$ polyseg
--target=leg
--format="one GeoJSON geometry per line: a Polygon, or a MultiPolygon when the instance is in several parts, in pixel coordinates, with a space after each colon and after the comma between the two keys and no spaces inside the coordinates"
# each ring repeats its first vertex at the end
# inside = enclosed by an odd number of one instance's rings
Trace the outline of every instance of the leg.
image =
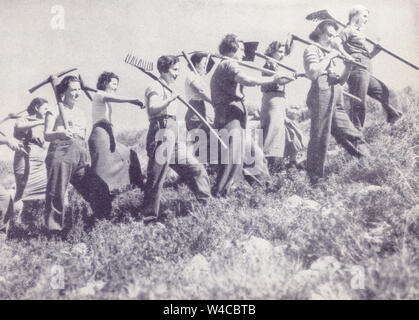
{"type": "Polygon", "coordinates": [[[310,103],[311,118],[310,139],[307,152],[307,171],[312,179],[316,179],[324,176],[324,167],[326,159],[327,149],[329,144],[333,109],[333,89],[329,89],[327,90],[318,90],[313,92],[310,103]]]}
{"type": "Polygon", "coordinates": [[[343,107],[343,100],[340,94],[336,102],[336,106],[333,114],[331,132],[337,142],[343,146],[351,155],[359,157],[363,155],[365,150],[364,146],[360,147],[364,142],[362,133],[353,125],[343,107]]]}
{"type": "Polygon", "coordinates": [[[370,77],[368,89],[368,95],[373,98],[379,101],[387,114],[387,121],[391,123],[401,117],[401,112],[396,109],[389,104],[389,89],[385,84],[374,77],[370,77]]]}
{"type": "MultiPolygon", "coordinates": [[[[241,137],[239,139],[237,134],[234,138],[230,137],[230,143],[226,143],[229,147],[228,151],[228,159],[221,159],[221,161],[227,163],[220,163],[216,181],[216,185],[214,186],[213,195],[216,196],[220,194],[224,196],[228,194],[230,188],[233,183],[236,176],[242,169],[241,152],[241,137]]],[[[241,132],[241,127],[240,121],[237,118],[228,122],[224,127],[228,133],[241,132]],[[232,131],[234,130],[240,130],[240,131],[232,131]]]]}
{"type": "Polygon", "coordinates": [[[351,107],[349,116],[351,121],[357,129],[361,130],[364,125],[366,113],[366,101],[368,88],[370,80],[369,73],[361,69],[356,69],[351,72],[348,81],[349,92],[353,95],[358,97],[363,101],[359,102],[352,99],[351,102],[351,107]]]}

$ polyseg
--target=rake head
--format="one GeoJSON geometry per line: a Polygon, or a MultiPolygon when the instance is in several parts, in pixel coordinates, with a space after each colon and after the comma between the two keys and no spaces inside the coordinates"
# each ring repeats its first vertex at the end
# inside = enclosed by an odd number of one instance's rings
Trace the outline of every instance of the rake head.
{"type": "Polygon", "coordinates": [[[306,20],[317,22],[317,21],[330,20],[335,20],[328,12],[328,11],[324,9],[324,10],[317,11],[310,14],[306,16],[306,20]]]}
{"type": "Polygon", "coordinates": [[[135,56],[131,54],[127,54],[127,55],[124,61],[126,63],[136,67],[144,71],[151,72],[153,69],[153,62],[145,61],[147,60],[140,59],[135,56]]]}

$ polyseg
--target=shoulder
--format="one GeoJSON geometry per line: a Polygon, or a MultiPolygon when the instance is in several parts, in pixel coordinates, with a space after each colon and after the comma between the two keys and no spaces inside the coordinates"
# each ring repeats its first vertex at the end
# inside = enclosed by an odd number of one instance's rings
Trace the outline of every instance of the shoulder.
{"type": "Polygon", "coordinates": [[[155,94],[160,95],[163,93],[163,88],[161,84],[156,81],[151,82],[145,91],[145,97],[148,98],[155,94]]]}
{"type": "Polygon", "coordinates": [[[314,58],[318,58],[320,55],[320,50],[317,46],[313,45],[308,45],[304,51],[304,58],[305,60],[314,58]]]}
{"type": "Polygon", "coordinates": [[[348,25],[347,25],[340,31],[339,36],[341,39],[346,40],[356,32],[356,31],[352,26],[348,25]]]}
{"type": "Polygon", "coordinates": [[[95,93],[93,97],[93,101],[99,102],[104,100],[103,99],[106,95],[105,91],[99,90],[96,92],[95,93]]]}

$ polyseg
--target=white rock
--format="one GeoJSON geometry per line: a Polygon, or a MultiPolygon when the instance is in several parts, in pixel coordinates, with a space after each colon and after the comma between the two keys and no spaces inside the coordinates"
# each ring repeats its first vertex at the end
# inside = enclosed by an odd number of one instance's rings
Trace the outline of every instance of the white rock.
{"type": "Polygon", "coordinates": [[[310,270],[322,272],[334,272],[339,269],[340,269],[342,265],[341,264],[337,259],[332,256],[323,256],[314,261],[310,267],[310,270]]]}

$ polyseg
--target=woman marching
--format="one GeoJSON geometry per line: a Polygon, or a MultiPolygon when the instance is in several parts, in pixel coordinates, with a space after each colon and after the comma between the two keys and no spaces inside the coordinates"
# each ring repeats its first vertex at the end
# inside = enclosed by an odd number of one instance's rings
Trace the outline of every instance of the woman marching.
{"type": "MultiPolygon", "coordinates": [[[[263,149],[270,171],[283,168],[285,158],[289,157],[289,162],[288,167],[301,168],[297,161],[297,154],[303,147],[302,135],[294,123],[286,118],[286,110],[285,85],[293,80],[284,78],[284,80],[278,84],[266,84],[261,86],[262,96],[262,104],[260,116],[260,121],[263,132],[263,149]]],[[[284,56],[290,54],[291,49],[287,41],[283,43],[274,40],[268,47],[264,54],[281,62],[284,56]]],[[[275,62],[267,61],[263,67],[277,72],[281,69],[275,62]]]]}
{"type": "MultiPolygon", "coordinates": [[[[359,157],[368,155],[368,150],[364,142],[362,134],[359,130],[354,127],[344,109],[341,85],[347,80],[351,67],[347,63],[342,74],[338,74],[333,59],[339,55],[339,52],[334,50],[330,53],[326,55],[320,48],[314,45],[309,45],[304,52],[304,66],[307,77],[313,81],[307,97],[307,104],[310,110],[311,118],[310,140],[308,145],[307,158],[307,170],[312,184],[316,184],[324,175],[324,169],[330,136],[333,135],[337,143],[341,144],[350,154],[359,157]]],[[[310,39],[315,42],[326,48],[330,48],[333,39],[336,35],[338,27],[334,21],[328,20],[323,20],[310,35],[310,39]]]]}
{"type": "Polygon", "coordinates": [[[363,6],[357,5],[352,8],[349,14],[349,22],[339,35],[334,41],[341,53],[345,55],[348,59],[356,61],[366,66],[366,70],[355,65],[351,72],[348,81],[349,92],[354,95],[360,98],[361,102],[355,100],[351,100],[350,118],[357,129],[363,130],[366,114],[366,99],[367,95],[379,101],[386,112],[387,116],[387,122],[394,123],[401,118],[402,113],[389,104],[389,90],[385,84],[371,75],[371,59],[377,55],[382,48],[376,45],[370,53],[366,47],[366,38],[363,32],[367,23],[369,14],[369,10],[363,6]]]}
{"type": "Polygon", "coordinates": [[[13,165],[16,182],[16,190],[15,201],[21,200],[24,202],[32,200],[44,200],[45,196],[47,181],[47,176],[45,162],[48,145],[45,141],[44,136],[44,132],[45,116],[48,110],[48,101],[41,98],[34,98],[31,102],[27,109],[28,116],[21,118],[17,120],[14,129],[14,137],[22,142],[25,152],[18,150],[15,152],[13,165]]]}
{"type": "Polygon", "coordinates": [[[130,184],[136,185],[142,188],[142,176],[137,154],[126,146],[116,143],[114,135],[112,120],[112,103],[130,103],[142,107],[143,103],[139,99],[135,98],[124,97],[116,94],[119,84],[119,78],[115,73],[105,71],[98,77],[97,88],[98,90],[93,97],[92,106],[92,117],[93,129],[88,141],[91,160],[91,165],[92,171],[106,183],[110,192],[123,188],[130,184]]]}

